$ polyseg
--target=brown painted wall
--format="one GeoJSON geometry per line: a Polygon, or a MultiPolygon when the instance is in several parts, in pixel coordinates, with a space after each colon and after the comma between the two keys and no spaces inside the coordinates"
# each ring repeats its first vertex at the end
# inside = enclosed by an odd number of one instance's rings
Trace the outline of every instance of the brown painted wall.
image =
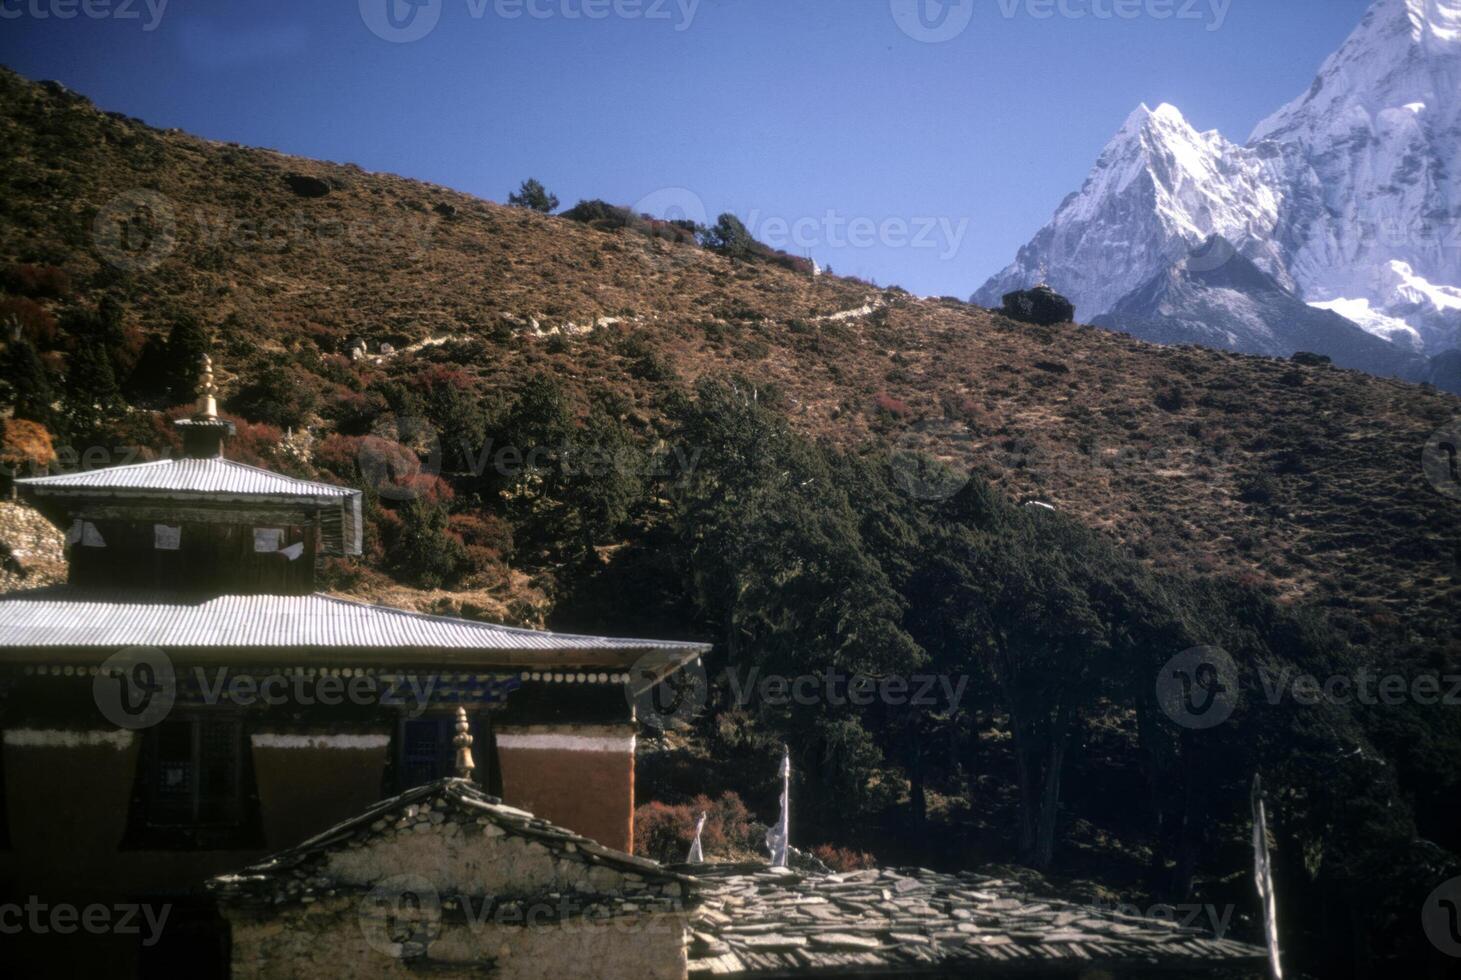
{"type": "MultiPolygon", "coordinates": [[[[517,730],[505,729],[499,731],[498,752],[504,802],[574,831],[608,847],[632,853],[634,809],[634,755],[631,748],[620,751],[588,751],[560,748],[514,748],[503,745],[504,738],[517,730]]],[[[580,730],[566,727],[553,729],[557,733],[573,733],[580,730]]],[[[590,734],[604,731],[596,728],[590,734]]]]}
{"type": "Polygon", "coordinates": [[[49,891],[80,887],[105,889],[110,882],[105,880],[126,827],[128,808],[140,740],[123,732],[117,744],[36,746],[5,744],[3,749],[11,849],[0,853],[0,880],[13,880],[20,886],[43,884],[49,891]]]}
{"type": "Polygon", "coordinates": [[[369,808],[381,798],[382,778],[388,750],[387,731],[380,730],[381,745],[361,748],[269,747],[258,744],[263,736],[255,735],[252,752],[265,836],[270,851],[293,845],[369,808]]]}

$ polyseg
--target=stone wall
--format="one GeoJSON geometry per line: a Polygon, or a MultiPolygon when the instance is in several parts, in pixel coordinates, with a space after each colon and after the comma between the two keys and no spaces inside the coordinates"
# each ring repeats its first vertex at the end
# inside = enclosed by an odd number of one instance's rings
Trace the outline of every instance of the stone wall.
{"type": "Polygon", "coordinates": [[[687,974],[685,916],[679,912],[620,917],[609,921],[569,921],[529,926],[464,921],[447,910],[421,958],[404,957],[399,944],[384,943],[375,923],[362,919],[362,903],[338,897],[264,920],[236,913],[231,916],[234,980],[294,980],[304,976],[337,976],[345,963],[356,980],[431,977],[507,980],[683,980],[687,974]]]}
{"type": "Polygon", "coordinates": [[[519,978],[685,978],[687,971],[688,920],[683,883],[651,866],[617,859],[590,843],[510,807],[443,798],[439,795],[396,806],[342,834],[336,841],[281,867],[271,864],[231,878],[222,904],[231,924],[233,976],[263,979],[332,974],[347,962],[354,977],[457,976],[519,978]]]}

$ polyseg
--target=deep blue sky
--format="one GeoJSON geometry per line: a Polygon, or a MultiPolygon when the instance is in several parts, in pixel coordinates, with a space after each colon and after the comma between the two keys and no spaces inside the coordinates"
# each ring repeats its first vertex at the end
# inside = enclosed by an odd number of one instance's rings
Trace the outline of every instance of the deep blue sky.
{"type": "MultiPolygon", "coordinates": [[[[659,191],[651,206],[701,201],[710,216],[733,210],[772,243],[806,252],[788,237],[794,222],[812,254],[837,270],[926,293],[966,296],[1004,264],[1084,178],[1102,147],[1137,103],[1173,102],[1197,125],[1242,142],[1257,121],[1308,87],[1319,64],[1358,23],[1369,0],[1059,0],[1085,17],[1035,16],[1057,0],[953,0],[973,12],[967,27],[950,41],[922,44],[900,28],[891,5],[915,0],[665,0],[657,18],[643,16],[662,0],[601,0],[608,18],[585,18],[585,0],[433,0],[440,20],[421,40],[392,44],[371,32],[362,9],[385,27],[384,0],[170,0],[156,19],[157,0],[109,0],[137,12],[133,19],[87,17],[80,6],[107,0],[0,0],[0,62],[34,79],[55,78],[107,108],[210,137],[396,172],[502,201],[524,176],[538,176],[568,204],[588,196],[632,205],[659,191]],[[885,223],[871,248],[852,244],[852,219],[885,223]],[[1143,15],[1131,20],[1094,16],[1125,2],[1143,15]],[[1196,19],[1150,17],[1165,4],[1174,11],[1190,4],[1196,19]],[[530,3],[545,17],[498,15],[530,3]]],[[[406,30],[428,24],[427,7],[406,30]]]]}

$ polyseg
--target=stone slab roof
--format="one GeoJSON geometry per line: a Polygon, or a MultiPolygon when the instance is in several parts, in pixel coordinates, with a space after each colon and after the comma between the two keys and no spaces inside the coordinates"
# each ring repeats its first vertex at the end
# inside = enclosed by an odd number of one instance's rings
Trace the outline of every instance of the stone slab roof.
{"type": "Polygon", "coordinates": [[[192,650],[336,650],[362,662],[370,651],[438,651],[443,661],[518,667],[563,664],[624,664],[640,655],[659,654],[668,664],[686,661],[709,651],[708,644],[553,633],[423,614],[323,595],[230,595],[201,599],[172,594],[55,586],[0,596],[0,645],[9,660],[21,649],[114,651],[134,646],[192,650]]]}
{"type": "Polygon", "coordinates": [[[804,875],[787,869],[706,868],[697,870],[700,904],[692,916],[691,977],[776,977],[855,973],[1002,976],[1028,974],[1031,970],[1106,969],[1124,977],[1145,972],[1153,976],[1225,976],[1264,963],[1263,949],[1154,919],[1140,918],[1062,901],[1028,897],[1013,881],[967,873],[942,874],[920,869],[876,869],[843,874],[804,875]]]}
{"type": "MultiPolygon", "coordinates": [[[[401,835],[483,828],[494,834],[521,838],[544,849],[556,859],[589,866],[585,882],[595,881],[594,867],[613,871],[612,884],[598,890],[585,890],[571,908],[578,914],[589,914],[613,905],[618,912],[684,907],[696,883],[691,877],[669,870],[653,861],[613,850],[482,792],[473,782],[460,779],[443,779],[392,797],[304,842],[237,873],[217,876],[207,886],[225,905],[270,909],[292,904],[306,904],[338,892],[338,883],[320,874],[332,852],[365,847],[401,835]]],[[[514,894],[512,900],[524,901],[528,896],[514,894]]]]}

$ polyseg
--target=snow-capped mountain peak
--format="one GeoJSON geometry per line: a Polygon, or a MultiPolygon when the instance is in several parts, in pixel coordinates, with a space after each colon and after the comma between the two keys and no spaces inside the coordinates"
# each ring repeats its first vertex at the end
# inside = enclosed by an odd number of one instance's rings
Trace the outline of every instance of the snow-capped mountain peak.
{"type": "Polygon", "coordinates": [[[1461,284],[1461,71],[1461,0],[1378,0],[1338,51],[1325,61],[1309,91],[1258,125],[1248,145],[1233,144],[1217,132],[1199,133],[1174,106],[1138,107],[1106,146],[1083,187],[1063,202],[1051,222],[975,295],[975,301],[993,307],[1003,293],[1046,281],[1072,299],[1084,320],[1105,313],[1212,235],[1221,235],[1265,273],[1306,301],[1356,313],[1372,333],[1432,352],[1457,347],[1461,310],[1450,305],[1461,284]]]}
{"type": "Polygon", "coordinates": [[[1456,105],[1457,86],[1461,83],[1456,64],[1461,58],[1461,0],[1379,0],[1336,53],[1326,59],[1310,89],[1302,96],[1257,125],[1249,141],[1310,137],[1316,129],[1349,126],[1359,110],[1372,117],[1388,108],[1411,106],[1424,110],[1456,105]]]}
{"type": "Polygon", "coordinates": [[[1135,110],[1105,147],[1084,186],[1065,200],[1051,223],[1020,254],[1015,263],[985,285],[975,301],[994,307],[1002,294],[1048,278],[1087,318],[1106,311],[1160,268],[1166,268],[1215,233],[1241,245],[1245,253],[1283,281],[1288,277],[1263,243],[1277,220],[1278,200],[1264,182],[1265,162],[1212,131],[1199,133],[1176,107],[1165,103],[1153,109],[1144,104],[1135,110]]]}

